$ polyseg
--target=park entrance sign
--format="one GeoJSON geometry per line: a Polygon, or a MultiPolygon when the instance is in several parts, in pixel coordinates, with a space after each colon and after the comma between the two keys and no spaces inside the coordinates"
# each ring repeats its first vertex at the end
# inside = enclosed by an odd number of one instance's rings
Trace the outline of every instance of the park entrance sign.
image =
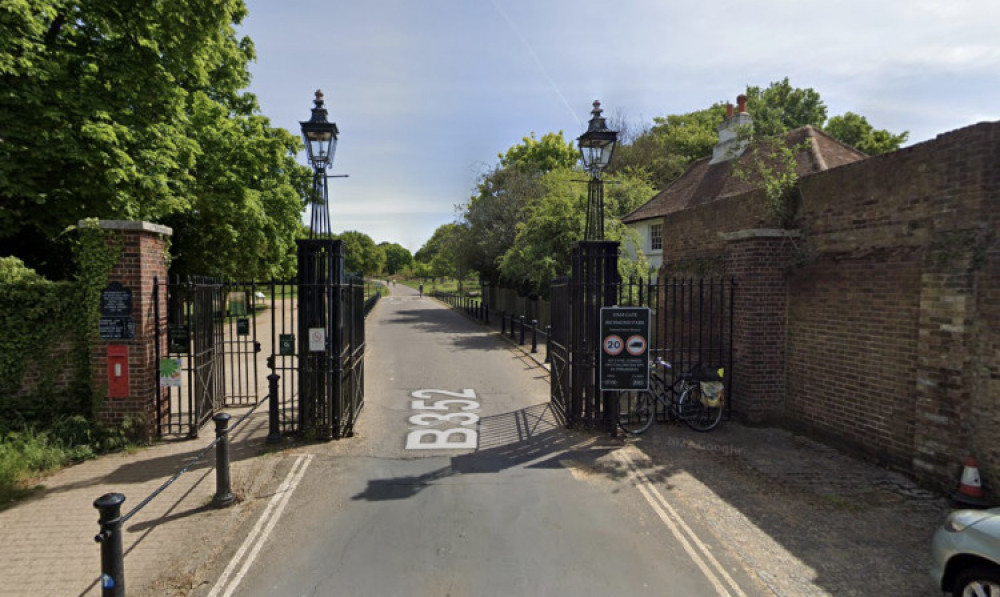
{"type": "Polygon", "coordinates": [[[614,391],[648,390],[650,309],[646,307],[606,307],[601,309],[600,323],[601,333],[601,347],[599,363],[599,381],[601,390],[614,391]]]}

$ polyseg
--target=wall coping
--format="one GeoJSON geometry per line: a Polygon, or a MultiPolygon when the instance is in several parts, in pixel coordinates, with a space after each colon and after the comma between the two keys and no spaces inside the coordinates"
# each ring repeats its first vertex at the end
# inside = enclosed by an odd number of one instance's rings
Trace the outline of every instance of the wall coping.
{"type": "Polygon", "coordinates": [[[803,235],[800,230],[777,229],[747,229],[734,232],[719,232],[718,237],[725,241],[732,241],[759,238],[799,238],[803,235]]]}
{"type": "MultiPolygon", "coordinates": [[[[144,221],[108,220],[98,220],[99,227],[108,230],[137,231],[142,231],[160,234],[166,236],[172,236],[172,229],[169,227],[144,221]]],[[[80,220],[77,225],[80,227],[86,226],[86,220],[80,220]]]]}

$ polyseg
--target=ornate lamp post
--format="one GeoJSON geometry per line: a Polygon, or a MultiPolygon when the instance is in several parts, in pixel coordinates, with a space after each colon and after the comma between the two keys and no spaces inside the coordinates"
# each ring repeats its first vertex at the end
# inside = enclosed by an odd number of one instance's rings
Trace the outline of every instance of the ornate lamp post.
{"type": "Polygon", "coordinates": [[[336,125],[328,121],[322,92],[317,90],[310,120],[300,123],[308,160],[313,169],[313,196],[309,239],[298,239],[298,347],[299,419],[300,429],[315,432],[320,438],[329,439],[338,434],[339,424],[337,407],[341,385],[337,383],[344,336],[342,294],[339,290],[344,276],[343,242],[331,240],[327,169],[332,163],[339,131],[336,125]]]}
{"type": "Polygon", "coordinates": [[[584,166],[592,174],[588,186],[588,204],[584,240],[604,240],[604,197],[602,171],[609,165],[617,140],[618,132],[608,129],[600,107],[600,102],[595,100],[593,104],[592,117],[588,125],[588,130],[578,138],[584,166]]]}
{"type": "Polygon", "coordinates": [[[303,139],[305,143],[308,161],[314,170],[313,182],[314,198],[310,220],[310,238],[331,234],[328,199],[328,190],[326,168],[332,165],[339,131],[336,124],[328,121],[322,90],[316,90],[310,121],[300,122],[303,139]]]}

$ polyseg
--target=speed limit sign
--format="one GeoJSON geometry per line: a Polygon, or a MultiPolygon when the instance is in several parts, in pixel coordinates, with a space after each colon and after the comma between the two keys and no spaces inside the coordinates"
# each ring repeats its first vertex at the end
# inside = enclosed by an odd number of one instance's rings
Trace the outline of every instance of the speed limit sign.
{"type": "Polygon", "coordinates": [[[603,343],[604,351],[607,355],[615,356],[619,355],[622,351],[624,347],[624,343],[621,337],[617,335],[610,335],[605,338],[603,343]]]}
{"type": "Polygon", "coordinates": [[[602,342],[599,366],[600,389],[615,391],[640,390],[648,389],[649,329],[649,309],[642,307],[606,307],[601,309],[601,334],[602,342]]]}

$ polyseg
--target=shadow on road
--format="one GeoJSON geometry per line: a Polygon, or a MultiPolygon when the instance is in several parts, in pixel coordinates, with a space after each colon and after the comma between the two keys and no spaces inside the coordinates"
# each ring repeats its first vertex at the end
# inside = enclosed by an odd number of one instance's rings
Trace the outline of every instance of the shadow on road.
{"type": "MultiPolygon", "coordinates": [[[[565,429],[550,404],[545,403],[481,419],[479,425],[479,446],[476,451],[451,457],[447,466],[421,475],[372,480],[364,491],[354,496],[354,500],[372,501],[406,499],[441,480],[459,475],[474,474],[495,474],[513,468],[546,469],[575,468],[621,480],[629,474],[628,470],[616,460],[602,458],[622,446],[625,442],[601,434],[565,429]]],[[[646,476],[656,481],[664,482],[671,473],[664,465],[649,465],[643,468],[646,476]]]]}

